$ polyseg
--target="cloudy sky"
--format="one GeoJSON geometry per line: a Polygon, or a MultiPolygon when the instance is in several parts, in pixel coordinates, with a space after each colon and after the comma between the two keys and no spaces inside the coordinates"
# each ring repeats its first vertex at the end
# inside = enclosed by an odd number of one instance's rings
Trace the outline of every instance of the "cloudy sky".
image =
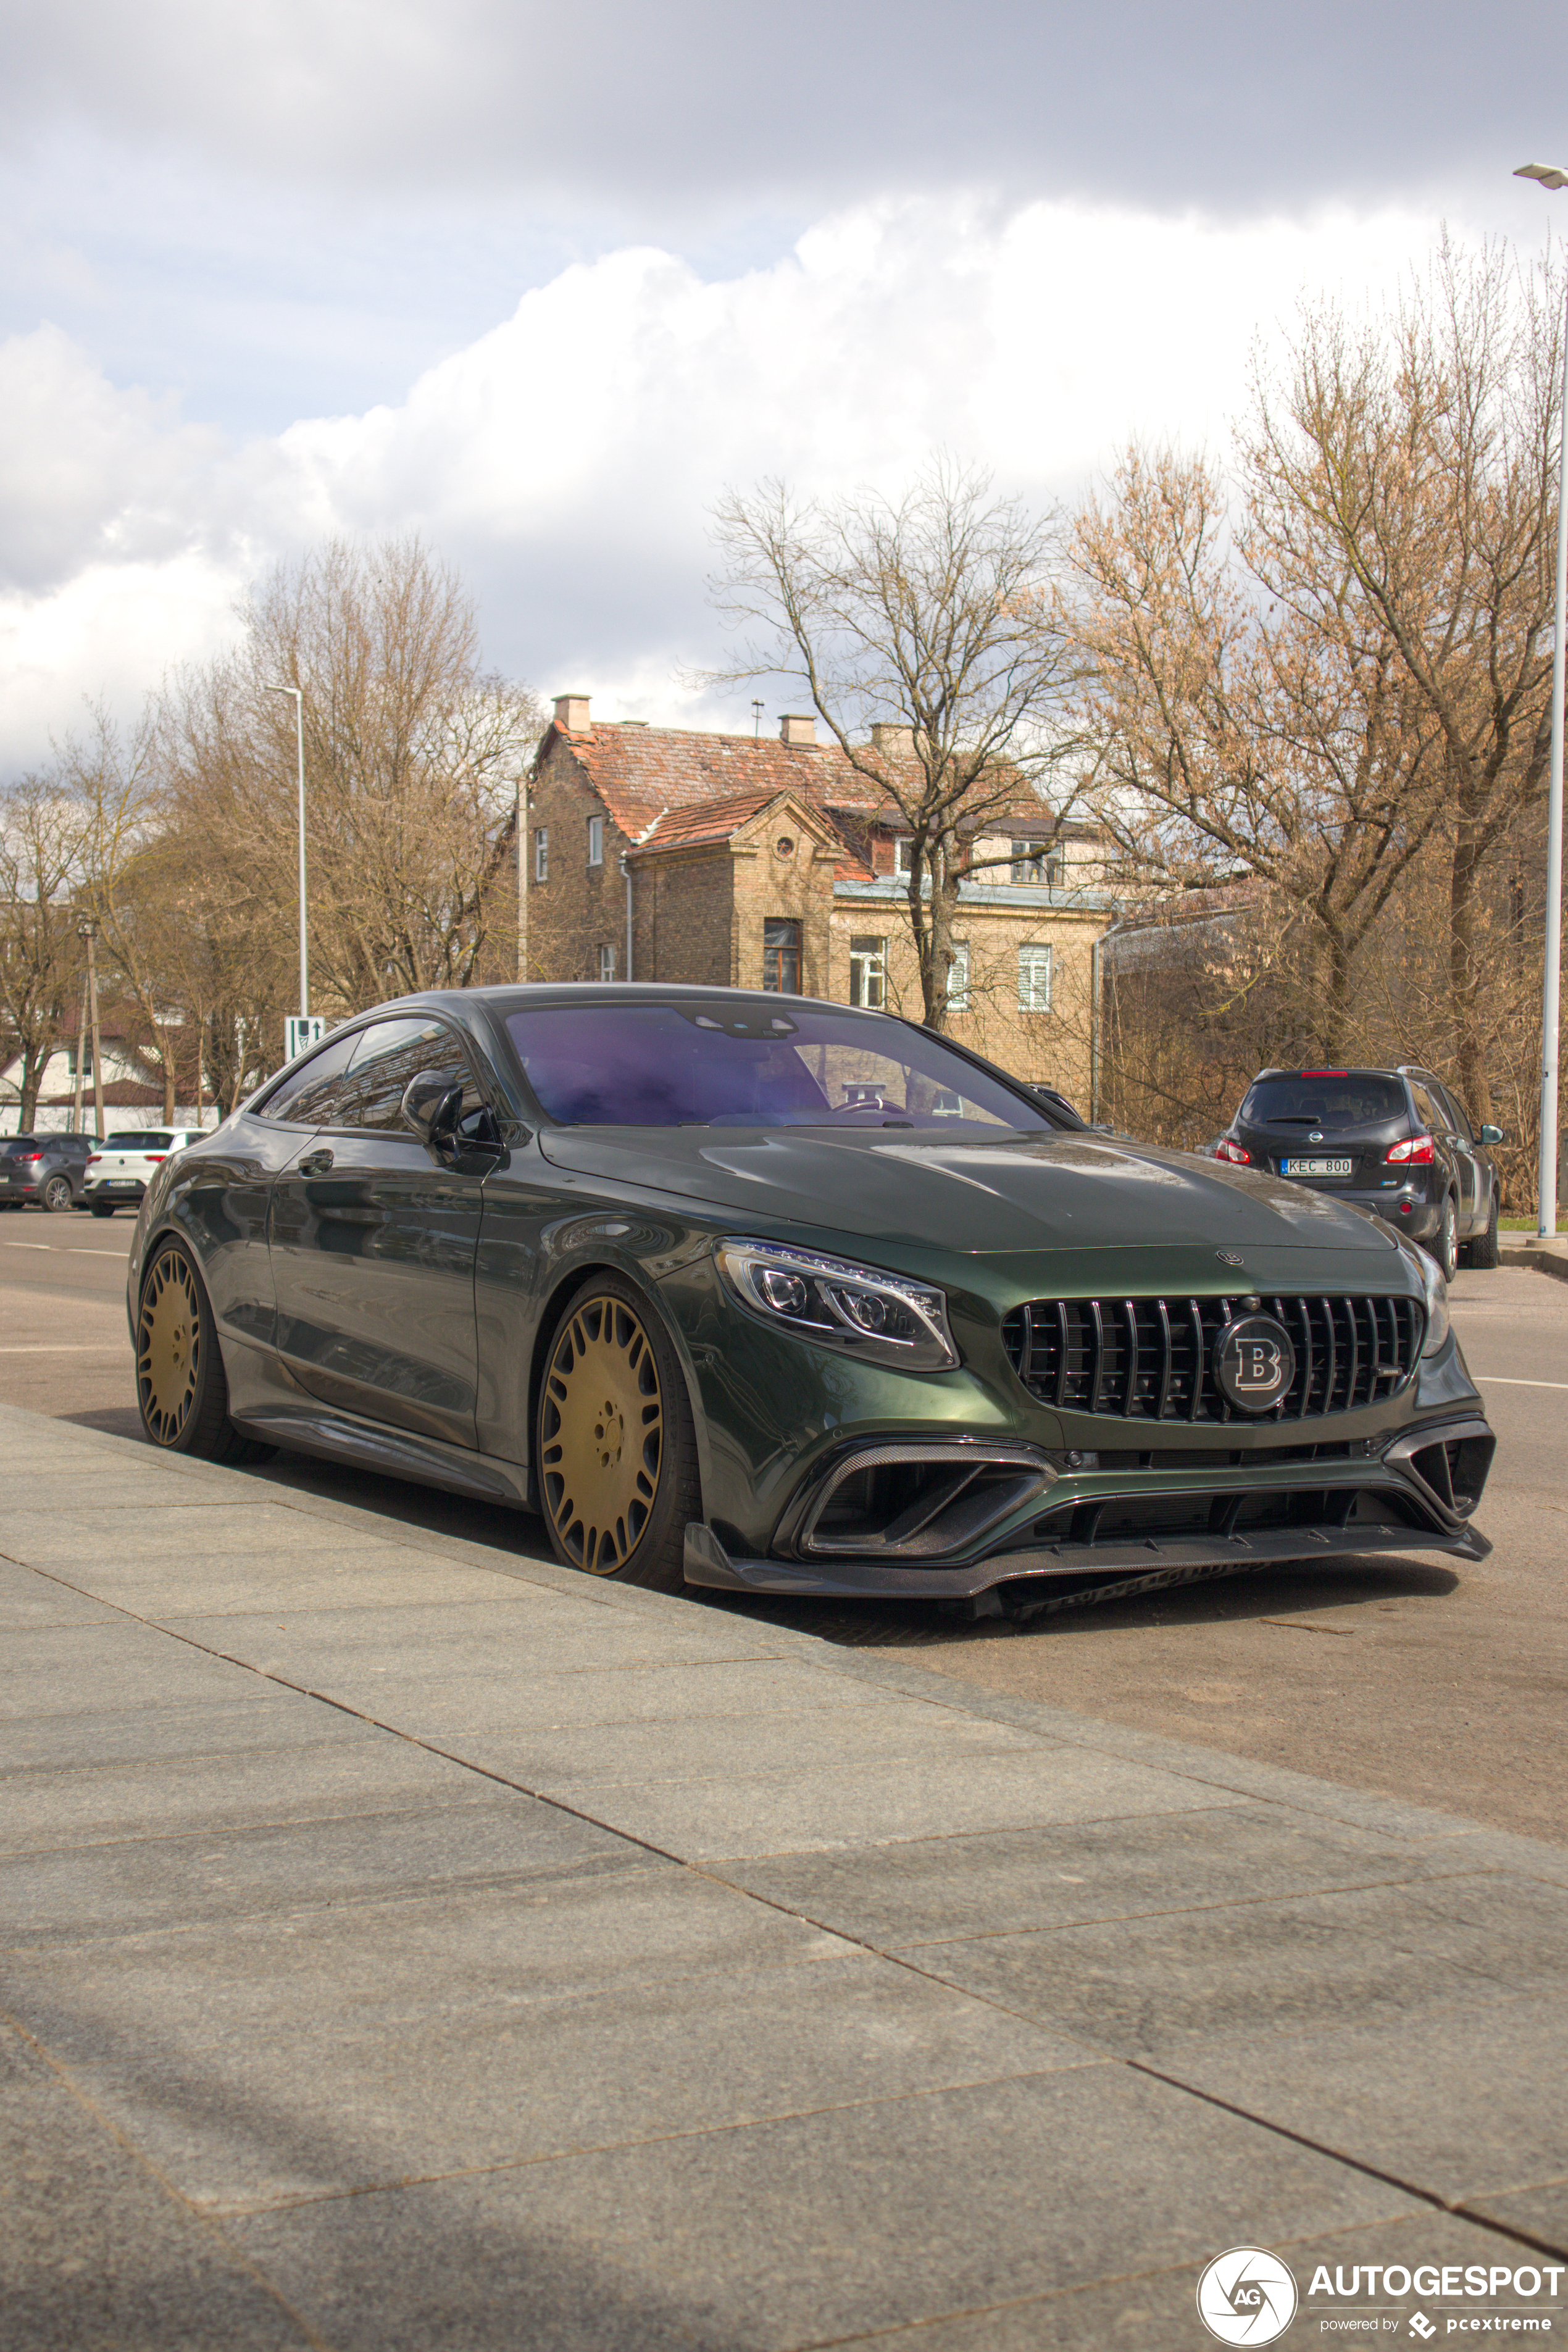
{"type": "Polygon", "coordinates": [[[989,466],[1005,487],[1040,499],[1078,497],[1130,433],[1221,446],[1256,338],[1277,334],[1304,291],[1373,301],[1428,253],[1439,226],[1536,250],[1568,204],[1510,175],[1525,160],[1568,161],[1558,73],[1561,9],[1521,0],[1502,17],[1440,0],[1319,0],[1315,7],[1050,0],[795,0],[795,5],[445,0],[5,0],[0,137],[0,774],[38,759],[94,693],[130,709],[170,667],[222,646],[246,582],[327,533],[417,530],[473,582],[491,663],[550,692],[588,688],[605,714],[747,725],[750,707],[694,698],[678,678],[718,651],[704,598],[708,511],[724,489],[780,474],[805,490],[900,482],[938,446],[989,466]]]}

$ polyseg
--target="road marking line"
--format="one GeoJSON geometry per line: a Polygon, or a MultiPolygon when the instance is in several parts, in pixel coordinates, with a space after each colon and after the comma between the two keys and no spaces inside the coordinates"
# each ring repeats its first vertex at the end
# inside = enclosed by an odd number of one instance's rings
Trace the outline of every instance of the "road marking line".
{"type": "Polygon", "coordinates": [[[18,1345],[0,1346],[0,1355],[7,1356],[26,1354],[55,1352],[121,1352],[121,1343],[41,1343],[34,1345],[18,1345]]]}
{"type": "MultiPolygon", "coordinates": [[[[128,1253],[89,1245],[64,1245],[66,1254],[77,1254],[106,1255],[124,1261],[128,1253]]],[[[50,1246],[48,1245],[26,1245],[30,1246],[50,1246]]]]}
{"type": "Polygon", "coordinates": [[[1521,1385],[1552,1390],[1568,1391],[1568,1382],[1521,1379],[1477,1373],[1472,1376],[1479,1381],[1485,1380],[1495,1385],[1521,1385]]]}

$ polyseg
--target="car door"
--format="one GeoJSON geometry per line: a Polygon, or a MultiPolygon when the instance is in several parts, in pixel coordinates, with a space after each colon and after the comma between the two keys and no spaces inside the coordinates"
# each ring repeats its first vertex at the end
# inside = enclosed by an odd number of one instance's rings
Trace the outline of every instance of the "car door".
{"type": "Polygon", "coordinates": [[[470,1448],[476,1446],[477,1352],[473,1276],[483,1200],[484,1170],[450,1165],[403,1124],[400,1102],[410,1078],[433,1070],[464,1089],[466,1110],[484,1098],[457,1031],[427,1017],[406,1016],[372,1024],[362,1031],[326,1121],[298,1150],[272,1185],[269,1233],[278,1350],[301,1385],[323,1402],[368,1418],[470,1448]]]}
{"type": "Polygon", "coordinates": [[[1447,1113],[1447,1130],[1460,1180],[1459,1231],[1462,1236],[1485,1229],[1489,1220],[1489,1205],[1487,1171],[1479,1157],[1475,1137],[1463,1106],[1450,1089],[1433,1081],[1431,1091],[1447,1113]]]}

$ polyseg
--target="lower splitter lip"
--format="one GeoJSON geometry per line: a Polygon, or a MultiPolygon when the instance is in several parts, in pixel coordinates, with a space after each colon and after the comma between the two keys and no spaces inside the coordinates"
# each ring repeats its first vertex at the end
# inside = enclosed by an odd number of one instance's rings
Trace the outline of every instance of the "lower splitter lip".
{"type": "Polygon", "coordinates": [[[1063,1544],[997,1553],[980,1560],[948,1567],[911,1568],[868,1560],[819,1561],[733,1559],[707,1525],[693,1522],[686,1529],[683,1569],[686,1584],[715,1590],[820,1598],[968,1600],[1005,1584],[1048,1585],[1052,1580],[1103,1575],[1167,1580],[1200,1570],[1240,1570],[1281,1561],[1306,1561],[1438,1551],[1475,1563],[1489,1555],[1491,1543],[1468,1523],[1451,1533],[1376,1527],[1329,1530],[1312,1527],[1258,1530],[1225,1537],[1151,1538],[1094,1544],[1063,1544]]]}

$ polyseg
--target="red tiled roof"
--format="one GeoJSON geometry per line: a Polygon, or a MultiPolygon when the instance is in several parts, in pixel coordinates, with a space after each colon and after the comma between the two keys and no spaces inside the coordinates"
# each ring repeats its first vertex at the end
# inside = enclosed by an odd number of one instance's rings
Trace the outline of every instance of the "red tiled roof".
{"type": "Polygon", "coordinates": [[[573,755],[621,832],[634,840],[666,812],[752,800],[752,814],[783,792],[793,792],[822,810],[841,807],[868,813],[878,797],[837,746],[787,747],[778,739],[601,724],[578,733],[552,728],[542,750],[542,759],[558,742],[573,755]]]}

